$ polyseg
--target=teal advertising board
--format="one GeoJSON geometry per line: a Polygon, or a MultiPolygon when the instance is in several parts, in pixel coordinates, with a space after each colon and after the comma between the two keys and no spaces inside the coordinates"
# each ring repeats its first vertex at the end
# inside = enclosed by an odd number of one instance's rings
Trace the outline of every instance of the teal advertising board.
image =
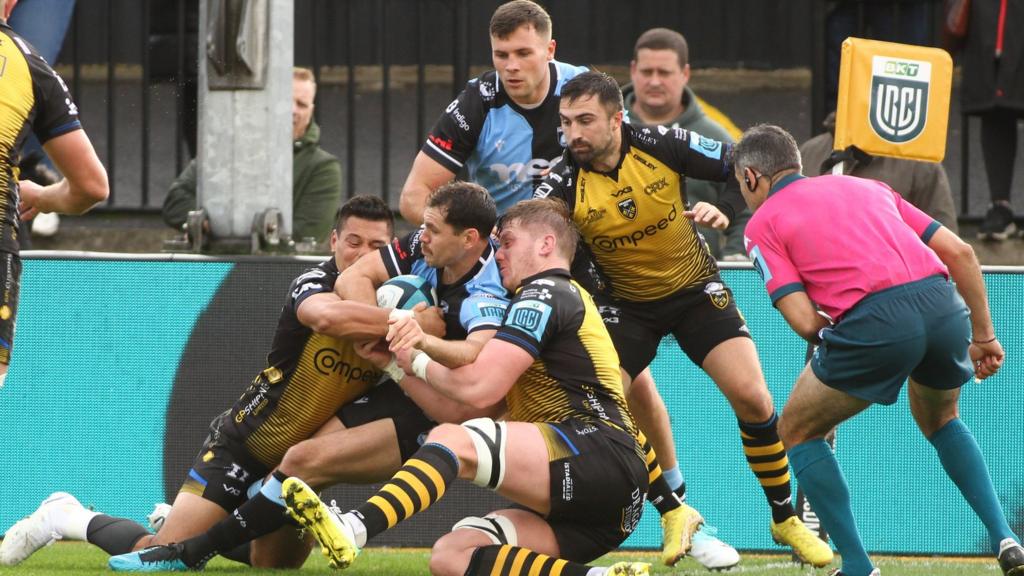
{"type": "MultiPolygon", "coordinates": [[[[227,408],[261,367],[290,280],[311,262],[293,259],[183,260],[179,257],[128,260],[26,257],[12,368],[0,395],[0,471],[0,532],[31,511],[52,491],[67,490],[103,512],[142,521],[154,503],[172,498],[215,415],[227,408]]],[[[873,407],[838,430],[837,455],[851,486],[854,507],[868,548],[876,553],[971,554],[988,552],[984,530],[942,470],[929,443],[916,431],[903,394],[896,406],[873,407]]],[[[652,368],[671,415],[681,465],[689,488],[689,502],[701,510],[723,539],[743,550],[780,550],[770,541],[768,509],[760,489],[744,460],[734,415],[713,383],[667,338],[652,368]]],[[[980,443],[1013,527],[1024,528],[1024,473],[1018,465],[1024,432],[1024,403],[1017,385],[1024,377],[1020,360],[1024,335],[1017,317],[1019,294],[1024,293],[1024,275],[1007,270],[986,274],[997,331],[1009,356],[998,377],[964,387],[961,413],[980,443]]],[[[746,268],[723,271],[753,334],[776,406],[781,408],[803,363],[806,347],[771,306],[755,271],[746,268]]],[[[468,484],[451,498],[380,543],[426,546],[465,514],[481,514],[501,501],[468,484]]],[[[625,546],[655,549],[661,545],[657,513],[649,506],[638,529],[625,546]]],[[[340,503],[356,505],[373,487],[353,487],[333,490],[340,503]]]]}

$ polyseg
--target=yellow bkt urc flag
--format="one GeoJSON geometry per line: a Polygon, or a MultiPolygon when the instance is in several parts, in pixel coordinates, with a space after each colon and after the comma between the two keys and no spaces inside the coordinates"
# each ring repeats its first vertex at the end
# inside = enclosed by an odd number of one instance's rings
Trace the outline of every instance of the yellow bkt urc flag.
{"type": "Polygon", "coordinates": [[[945,153],[952,75],[952,61],[948,53],[940,49],[852,38],[847,38],[842,45],[839,91],[834,149],[843,150],[852,145],[870,154],[940,162],[945,153]]]}

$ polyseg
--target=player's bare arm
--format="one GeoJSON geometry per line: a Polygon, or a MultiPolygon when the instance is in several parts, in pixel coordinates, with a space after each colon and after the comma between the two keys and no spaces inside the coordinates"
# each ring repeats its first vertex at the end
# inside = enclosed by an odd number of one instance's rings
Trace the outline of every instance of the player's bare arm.
{"type": "Polygon", "coordinates": [[[107,174],[84,130],[75,130],[48,140],[43,147],[64,177],[60,182],[44,187],[30,181],[19,182],[20,194],[19,210],[23,219],[30,219],[40,212],[47,213],[82,214],[98,203],[106,199],[109,193],[107,174]]]}
{"type": "Polygon", "coordinates": [[[383,309],[359,302],[343,300],[334,293],[322,293],[310,296],[303,300],[296,311],[297,317],[301,323],[318,333],[338,338],[364,339],[384,337],[390,309],[383,309]]]}
{"type": "Polygon", "coordinates": [[[523,349],[498,339],[491,339],[483,348],[474,362],[456,369],[450,369],[430,359],[429,355],[418,351],[402,350],[395,356],[400,367],[426,381],[429,385],[448,398],[478,409],[487,409],[501,402],[521,374],[525,372],[534,361],[533,357],[523,349]]]}
{"type": "Polygon", "coordinates": [[[423,214],[427,199],[432,191],[453,179],[456,175],[421,151],[416,156],[401,193],[399,209],[403,218],[415,225],[420,225],[423,221],[423,214]]]}

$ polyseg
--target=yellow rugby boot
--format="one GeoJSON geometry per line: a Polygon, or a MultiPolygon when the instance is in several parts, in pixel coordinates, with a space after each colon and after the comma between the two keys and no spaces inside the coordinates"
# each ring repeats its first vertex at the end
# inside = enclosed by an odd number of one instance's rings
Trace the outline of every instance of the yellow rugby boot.
{"type": "Polygon", "coordinates": [[[319,543],[323,554],[333,568],[347,568],[354,560],[361,550],[356,544],[354,532],[341,517],[341,511],[334,505],[329,506],[320,499],[316,492],[301,480],[293,477],[285,480],[282,484],[282,495],[289,513],[292,517],[311,532],[319,543]]]}
{"type": "Polygon", "coordinates": [[[697,510],[682,502],[680,507],[665,513],[661,518],[663,537],[663,546],[661,558],[664,565],[673,566],[691,550],[693,536],[704,522],[703,518],[697,510]]]}
{"type": "Polygon", "coordinates": [[[794,553],[803,562],[818,567],[824,567],[832,561],[834,556],[831,547],[820,539],[803,524],[795,515],[780,523],[771,522],[771,534],[774,541],[779,544],[791,547],[794,553]]]}

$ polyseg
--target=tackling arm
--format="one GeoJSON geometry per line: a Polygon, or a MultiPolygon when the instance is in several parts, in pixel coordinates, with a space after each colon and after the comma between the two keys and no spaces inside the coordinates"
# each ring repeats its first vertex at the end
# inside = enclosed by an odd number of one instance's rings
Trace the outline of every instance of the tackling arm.
{"type": "Polygon", "coordinates": [[[343,300],[333,293],[322,293],[309,296],[302,301],[296,311],[299,321],[316,332],[337,338],[360,339],[380,338],[386,334],[389,309],[383,309],[359,302],[343,300]]]}
{"type": "Polygon", "coordinates": [[[427,199],[434,190],[453,179],[455,174],[421,151],[415,157],[413,165],[402,189],[400,200],[400,212],[403,218],[415,226],[423,223],[423,212],[426,206],[427,199]]]}
{"type": "Polygon", "coordinates": [[[382,284],[389,279],[389,275],[385,267],[382,254],[379,250],[364,255],[342,273],[335,285],[335,292],[341,299],[370,304],[376,304],[376,289],[382,284]]]}
{"type": "Polygon", "coordinates": [[[523,349],[513,344],[493,338],[486,343],[473,363],[454,369],[450,369],[422,354],[413,359],[407,350],[400,351],[397,362],[408,371],[410,367],[417,376],[425,376],[425,380],[429,385],[447,398],[480,410],[488,409],[500,403],[518,379],[534,362],[533,357],[523,349]]]}

